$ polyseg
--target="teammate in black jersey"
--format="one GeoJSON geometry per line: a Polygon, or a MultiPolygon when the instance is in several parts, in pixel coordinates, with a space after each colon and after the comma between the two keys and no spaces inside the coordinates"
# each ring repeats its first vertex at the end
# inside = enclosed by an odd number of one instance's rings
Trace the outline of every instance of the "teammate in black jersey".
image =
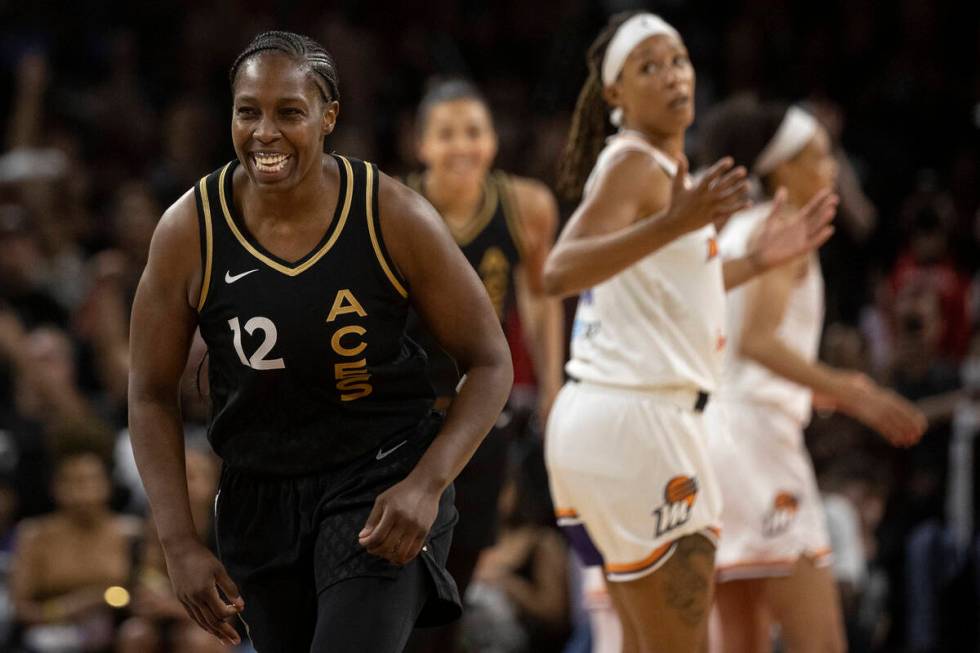
{"type": "MultiPolygon", "coordinates": [[[[501,322],[516,307],[532,354],[538,385],[538,415],[543,423],[563,379],[564,339],[561,303],[544,295],[541,281],[543,264],[553,243],[557,226],[557,204],[551,191],[540,182],[491,169],[497,153],[497,138],[487,101],[470,81],[450,78],[431,83],[420,103],[417,118],[417,154],[426,169],[407,178],[405,183],[428,199],[440,214],[467,259],[481,277],[501,322]]],[[[493,430],[456,481],[456,499],[461,513],[447,565],[463,593],[468,586],[481,551],[494,543],[496,534],[496,507],[504,476],[508,440],[505,425],[493,430]]],[[[413,338],[421,342],[429,354],[430,376],[439,402],[450,404],[459,376],[451,358],[421,329],[409,328],[413,338]]],[[[451,633],[444,633],[437,643],[415,649],[450,651],[451,633]]]]}
{"type": "MultiPolygon", "coordinates": [[[[558,211],[554,196],[544,183],[491,169],[497,153],[497,137],[487,101],[473,83],[463,79],[450,79],[433,82],[420,102],[417,118],[417,154],[425,169],[408,177],[405,183],[428,199],[444,219],[458,245],[483,281],[499,318],[503,321],[516,305],[531,350],[538,384],[538,413],[543,422],[563,381],[564,341],[561,304],[543,294],[542,269],[557,232],[558,211]]],[[[449,360],[430,351],[430,374],[438,396],[452,396],[458,378],[449,360]]]]}
{"type": "Polygon", "coordinates": [[[487,294],[438,216],[424,200],[362,161],[324,153],[324,138],[332,132],[339,112],[339,89],[335,63],[319,43],[293,33],[267,32],[258,36],[232,65],[232,135],[238,159],[207,176],[166,211],[157,229],[133,308],[130,423],[137,462],[148,493],[175,590],[194,620],[225,642],[238,642],[231,620],[242,618],[258,651],[400,652],[415,622],[441,623],[459,614],[459,599],[444,566],[453,524],[452,482],[498,417],[513,379],[506,342],[487,294]],[[209,347],[213,406],[208,438],[225,463],[215,510],[221,563],[196,539],[188,505],[177,390],[192,334],[198,325],[209,347]],[[425,377],[424,354],[404,333],[405,319],[410,305],[463,370],[467,378],[444,420],[430,411],[433,395],[425,377]]]}

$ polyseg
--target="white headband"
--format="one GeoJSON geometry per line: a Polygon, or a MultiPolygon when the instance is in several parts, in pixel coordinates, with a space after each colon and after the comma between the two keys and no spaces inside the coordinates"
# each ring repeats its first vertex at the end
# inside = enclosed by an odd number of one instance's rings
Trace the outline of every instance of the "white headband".
{"type": "MultiPolygon", "coordinates": [[[[629,19],[619,27],[607,47],[602,64],[601,73],[603,86],[607,86],[615,82],[621,72],[626,59],[639,43],[652,36],[664,34],[673,36],[680,40],[678,31],[657,15],[646,13],[641,13],[629,19]]],[[[622,109],[613,109],[610,119],[613,124],[619,126],[622,120],[622,109]]]]}
{"type": "Polygon", "coordinates": [[[753,166],[753,171],[758,175],[763,176],[769,174],[779,165],[791,159],[799,153],[814,136],[818,128],[818,123],[812,115],[796,106],[792,106],[788,109],[784,118],[775,134],[757,158],[753,166]]]}

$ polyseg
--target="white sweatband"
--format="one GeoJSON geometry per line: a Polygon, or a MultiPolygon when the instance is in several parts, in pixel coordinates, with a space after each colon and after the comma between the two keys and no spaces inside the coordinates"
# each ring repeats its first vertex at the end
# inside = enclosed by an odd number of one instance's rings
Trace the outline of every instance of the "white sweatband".
{"type": "Polygon", "coordinates": [[[603,85],[607,86],[616,81],[628,56],[639,43],[652,36],[663,34],[671,35],[680,40],[679,32],[656,14],[641,13],[629,19],[620,26],[611,40],[604,55],[601,72],[603,85]]]}
{"type": "Polygon", "coordinates": [[[788,109],[782,122],[774,135],[759,155],[753,166],[753,172],[761,177],[768,174],[781,164],[793,158],[806,146],[816,133],[818,128],[818,122],[812,115],[796,106],[792,106],[788,109]]]}
{"type": "MultiPolygon", "coordinates": [[[[676,29],[658,16],[650,13],[641,13],[629,19],[618,28],[607,47],[602,61],[601,76],[603,85],[608,86],[615,82],[622,70],[626,59],[639,43],[652,36],[664,34],[673,36],[679,40],[680,36],[676,29]]],[[[617,108],[612,111],[610,119],[614,125],[619,126],[622,121],[622,110],[617,108]]]]}

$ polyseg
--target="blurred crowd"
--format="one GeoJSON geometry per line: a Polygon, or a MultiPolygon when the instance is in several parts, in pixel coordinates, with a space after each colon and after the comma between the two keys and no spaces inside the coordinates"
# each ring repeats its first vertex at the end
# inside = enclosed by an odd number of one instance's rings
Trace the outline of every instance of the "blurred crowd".
{"type": "MultiPolygon", "coordinates": [[[[635,6],[630,0],[433,0],[427,3],[282,1],[106,2],[44,3],[0,2],[0,380],[0,651],[221,651],[223,647],[192,627],[172,594],[127,440],[126,413],[129,308],[160,213],[203,175],[231,158],[228,68],[238,51],[263,28],[303,31],[324,43],[339,63],[342,112],[329,146],[401,175],[415,168],[413,117],[427,77],[464,74],[479,84],[490,100],[501,141],[499,167],[551,183],[584,69],[584,50],[609,14],[635,6]]],[[[828,2],[664,0],[652,6],[681,29],[698,73],[699,108],[736,93],[806,102],[833,134],[841,167],[842,208],[835,237],[822,252],[829,304],[822,356],[834,365],[858,369],[920,402],[932,425],[919,446],[895,451],[847,418],[818,412],[807,437],[826,500],[852,651],[968,651],[980,647],[980,547],[974,438],[980,425],[980,5],[919,0],[828,2]]],[[[481,561],[463,634],[470,651],[587,651],[588,637],[577,572],[553,528],[538,437],[530,425],[514,437],[499,543],[481,561]]],[[[182,395],[188,439],[188,472],[196,523],[203,538],[213,539],[209,514],[220,468],[203,438],[208,408],[203,342],[194,343],[182,395]]],[[[532,405],[533,379],[527,373],[511,407],[517,416],[532,405]]],[[[697,151],[697,124],[688,149],[697,151]]]]}

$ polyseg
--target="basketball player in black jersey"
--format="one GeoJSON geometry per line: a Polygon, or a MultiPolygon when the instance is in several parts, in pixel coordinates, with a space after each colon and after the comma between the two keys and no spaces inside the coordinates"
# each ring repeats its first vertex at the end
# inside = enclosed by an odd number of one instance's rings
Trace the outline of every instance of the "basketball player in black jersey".
{"type": "MultiPolygon", "coordinates": [[[[517,306],[523,332],[527,334],[538,380],[538,416],[543,421],[563,380],[564,344],[561,302],[543,295],[542,268],[553,243],[557,226],[557,203],[551,191],[540,182],[491,169],[497,150],[497,139],[487,101],[472,83],[458,78],[433,82],[420,103],[417,116],[418,156],[426,169],[407,178],[405,183],[428,199],[440,214],[466,258],[481,277],[501,322],[517,306]]],[[[461,515],[448,565],[462,593],[469,583],[480,551],[495,543],[495,510],[504,475],[507,439],[504,428],[494,429],[456,481],[456,496],[461,515]]],[[[424,330],[411,325],[410,332],[429,354],[430,376],[439,401],[449,405],[460,377],[451,359],[424,330]]]]}
{"type": "Polygon", "coordinates": [[[400,652],[415,623],[442,623],[459,615],[459,598],[444,567],[453,523],[452,482],[498,417],[513,379],[506,342],[487,294],[438,216],[423,199],[364,162],[323,151],[340,111],[335,63],[319,43],[293,33],[269,32],[257,36],[232,66],[232,135],[238,159],[207,176],[166,211],[156,231],[134,305],[131,338],[130,423],[137,462],[146,487],[176,593],[198,624],[229,644],[239,640],[230,620],[242,618],[259,653],[311,651],[400,652]],[[209,348],[212,412],[208,438],[225,463],[215,513],[221,563],[195,537],[188,504],[177,391],[192,334],[198,325],[209,348]],[[468,377],[444,419],[431,412],[433,398],[420,348],[404,335],[410,305],[468,377]]]}

